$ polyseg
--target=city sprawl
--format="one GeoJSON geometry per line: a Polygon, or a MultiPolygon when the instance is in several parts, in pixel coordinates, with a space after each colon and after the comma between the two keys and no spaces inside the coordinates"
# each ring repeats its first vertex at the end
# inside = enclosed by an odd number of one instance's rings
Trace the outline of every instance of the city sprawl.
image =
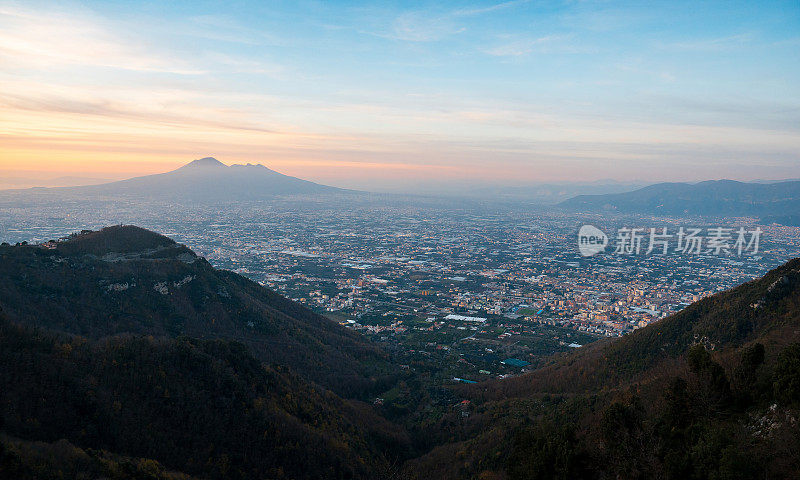
{"type": "Polygon", "coordinates": [[[695,218],[663,218],[604,215],[586,216],[503,206],[472,206],[462,209],[450,202],[420,208],[415,201],[383,199],[379,201],[341,200],[346,206],[322,200],[285,201],[220,207],[186,207],[157,204],[143,213],[119,203],[104,204],[105,218],[78,214],[74,205],[62,205],[32,210],[22,206],[4,208],[2,237],[15,241],[44,242],[77,230],[118,223],[136,223],[163,233],[187,245],[218,267],[236,271],[380,342],[406,365],[436,364],[451,380],[470,382],[493,376],[513,375],[536,365],[544,355],[577,347],[603,337],[620,336],[659,320],[702,298],[750,280],[796,255],[800,233],[798,228],[754,224],[751,218],[721,218],[702,224],[695,218]],[[711,243],[681,250],[676,237],[650,247],[650,231],[676,233],[684,231],[718,232],[720,228],[732,237],[729,249],[717,249],[711,243]],[[578,251],[578,228],[591,223],[610,235],[607,250],[586,258],[578,251]],[[636,248],[619,248],[618,231],[632,231],[643,231],[636,248]],[[757,230],[760,244],[734,244],[740,231],[750,241],[757,230]]]}

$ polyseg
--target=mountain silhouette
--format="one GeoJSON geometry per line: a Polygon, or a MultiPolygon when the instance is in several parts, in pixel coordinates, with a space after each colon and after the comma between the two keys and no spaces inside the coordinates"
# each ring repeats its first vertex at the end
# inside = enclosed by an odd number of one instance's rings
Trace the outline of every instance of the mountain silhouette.
{"type": "Polygon", "coordinates": [[[771,183],[747,183],[729,180],[714,180],[694,184],[682,183],[659,183],[626,193],[596,195],[580,195],[560,203],[559,206],[568,210],[586,212],[611,212],[662,215],[714,215],[757,216],[762,217],[795,214],[800,210],[800,181],[790,181],[771,183]]]}
{"type": "Polygon", "coordinates": [[[308,195],[345,193],[351,191],[319,184],[279,173],[260,164],[227,165],[212,157],[205,157],[191,162],[177,169],[164,173],[143,176],[97,185],[59,189],[59,191],[78,194],[127,197],[139,199],[152,199],[172,201],[215,202],[258,200],[287,195],[308,195]]]}

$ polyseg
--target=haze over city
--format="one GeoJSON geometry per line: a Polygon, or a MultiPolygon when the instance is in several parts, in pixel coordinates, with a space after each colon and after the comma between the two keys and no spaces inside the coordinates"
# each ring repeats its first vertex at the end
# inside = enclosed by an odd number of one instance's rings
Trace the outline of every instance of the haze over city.
{"type": "Polygon", "coordinates": [[[194,158],[212,155],[226,163],[262,163],[279,172],[329,185],[375,191],[428,192],[467,185],[516,186],[545,182],[619,182],[698,181],[711,179],[770,180],[800,178],[800,10],[796,2],[521,2],[378,2],[234,2],[223,4],[184,2],[0,2],[0,181],[3,187],[97,183],[171,170],[194,158]]]}

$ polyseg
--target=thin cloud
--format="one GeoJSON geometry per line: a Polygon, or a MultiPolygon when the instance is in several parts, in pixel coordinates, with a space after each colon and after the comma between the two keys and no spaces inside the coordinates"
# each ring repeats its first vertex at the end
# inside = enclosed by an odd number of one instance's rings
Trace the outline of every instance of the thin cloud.
{"type": "Polygon", "coordinates": [[[82,16],[60,11],[33,14],[27,10],[6,8],[0,11],[0,55],[8,65],[50,68],[61,65],[73,65],[114,68],[124,70],[194,75],[207,72],[178,58],[165,57],[144,49],[132,46],[134,42],[126,41],[115,36],[110,29],[103,26],[101,19],[82,16]]]}
{"type": "Polygon", "coordinates": [[[582,50],[564,41],[572,36],[560,35],[550,35],[537,38],[520,39],[490,48],[484,50],[488,55],[500,57],[519,57],[528,55],[534,53],[548,54],[553,53],[578,53],[582,50]]]}
{"type": "Polygon", "coordinates": [[[392,26],[392,33],[390,37],[400,40],[415,42],[428,42],[441,40],[449,36],[461,33],[468,29],[464,26],[459,24],[458,19],[462,17],[472,17],[515,7],[529,2],[531,0],[513,0],[484,7],[466,8],[439,13],[431,11],[412,11],[403,13],[397,16],[392,26]]]}
{"type": "Polygon", "coordinates": [[[685,42],[676,42],[658,45],[662,48],[668,50],[692,51],[701,52],[708,52],[730,50],[740,48],[749,44],[754,40],[754,35],[750,33],[744,33],[722,37],[703,39],[685,42]]]}
{"type": "Polygon", "coordinates": [[[513,0],[504,2],[484,7],[467,8],[454,11],[452,15],[461,16],[467,16],[480,15],[510,8],[529,3],[531,0],[513,0]]]}
{"type": "Polygon", "coordinates": [[[415,42],[427,42],[439,40],[445,37],[463,32],[466,28],[458,26],[449,16],[431,16],[426,12],[407,12],[397,17],[393,25],[393,33],[392,37],[396,39],[415,42]]]}
{"type": "Polygon", "coordinates": [[[465,8],[442,12],[441,11],[425,10],[408,11],[396,16],[391,26],[390,33],[375,34],[382,37],[411,42],[429,42],[438,41],[450,36],[465,32],[467,28],[459,23],[459,19],[476,16],[512,8],[529,2],[531,0],[513,0],[484,7],[465,8]]]}
{"type": "Polygon", "coordinates": [[[29,96],[0,94],[0,105],[5,107],[36,112],[86,115],[144,121],[154,125],[167,123],[187,126],[210,127],[221,129],[249,131],[259,133],[280,134],[277,130],[238,120],[212,120],[198,116],[177,113],[173,111],[160,111],[143,109],[135,105],[101,99],[94,100],[63,97],[44,94],[37,96],[29,96]]]}
{"type": "Polygon", "coordinates": [[[260,45],[286,46],[287,42],[279,36],[260,30],[249,28],[232,18],[221,15],[197,15],[190,18],[176,30],[174,24],[168,27],[170,32],[182,35],[222,42],[236,43],[253,46],[260,45]]]}

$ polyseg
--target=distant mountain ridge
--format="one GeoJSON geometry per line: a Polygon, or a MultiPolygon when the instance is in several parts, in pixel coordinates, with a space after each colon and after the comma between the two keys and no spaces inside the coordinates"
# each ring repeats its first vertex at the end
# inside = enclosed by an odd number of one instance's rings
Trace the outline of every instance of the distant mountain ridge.
{"type": "Polygon", "coordinates": [[[213,157],[206,157],[193,161],[174,170],[165,173],[149,175],[96,185],[50,189],[55,192],[89,195],[115,196],[139,199],[154,199],[172,201],[211,202],[221,202],[259,200],[281,195],[308,195],[352,192],[348,190],[324,185],[279,173],[260,164],[232,165],[228,166],[213,157]]]}
{"type": "Polygon", "coordinates": [[[659,183],[626,193],[595,195],[580,195],[560,203],[559,206],[572,211],[629,213],[663,215],[714,215],[767,217],[794,214],[800,210],[800,181],[790,181],[771,183],[746,183],[729,180],[714,180],[694,184],[684,183],[659,183]]]}

